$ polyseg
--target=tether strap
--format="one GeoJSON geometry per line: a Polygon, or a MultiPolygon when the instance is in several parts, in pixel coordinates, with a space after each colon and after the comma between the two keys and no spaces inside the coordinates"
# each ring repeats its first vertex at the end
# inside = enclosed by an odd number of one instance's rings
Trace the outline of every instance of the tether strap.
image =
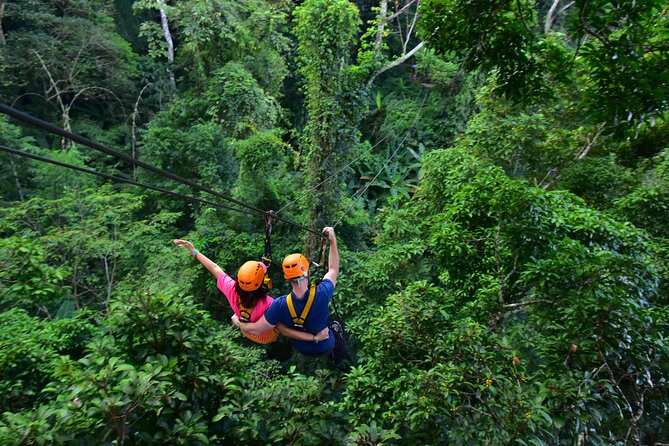
{"type": "Polygon", "coordinates": [[[323,266],[325,262],[325,249],[327,238],[323,237],[321,239],[321,244],[319,256],[319,263],[312,262],[315,266],[313,276],[316,277],[315,283],[318,284],[323,281],[319,276],[319,271],[323,266]]]}
{"type": "Polygon", "coordinates": [[[271,209],[264,214],[265,233],[264,250],[264,254],[262,258],[263,262],[269,266],[272,262],[271,244],[270,239],[271,231],[272,227],[272,223],[275,218],[276,214],[271,209]]]}
{"type": "Polygon", "coordinates": [[[291,315],[293,324],[299,328],[303,328],[303,326],[307,317],[314,300],[316,289],[316,285],[312,283],[310,290],[308,299],[306,304],[299,318],[296,313],[295,308],[292,301],[293,293],[291,292],[287,297],[287,303],[289,311],[291,315]]]}

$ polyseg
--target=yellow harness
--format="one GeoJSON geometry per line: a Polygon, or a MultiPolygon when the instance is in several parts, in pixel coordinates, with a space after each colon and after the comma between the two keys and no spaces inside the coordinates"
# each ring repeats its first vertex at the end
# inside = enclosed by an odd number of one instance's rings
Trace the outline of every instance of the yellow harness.
{"type": "Polygon", "coordinates": [[[292,318],[292,321],[296,328],[304,329],[304,324],[314,300],[316,289],[315,284],[312,284],[310,288],[309,296],[306,304],[300,316],[298,317],[292,300],[293,292],[288,295],[286,300],[288,307],[290,313],[292,318]]]}
{"type": "Polygon", "coordinates": [[[250,322],[251,314],[253,310],[253,307],[249,308],[245,307],[242,303],[240,298],[238,296],[237,302],[240,312],[240,321],[245,322],[250,322]]]}
{"type": "MultiPolygon", "coordinates": [[[[278,331],[275,327],[259,335],[256,335],[242,331],[242,334],[249,339],[257,343],[262,344],[267,344],[271,343],[275,341],[278,335],[278,331]]],[[[253,307],[249,308],[245,307],[238,295],[237,301],[240,312],[240,321],[245,322],[250,322],[251,314],[253,310],[253,307]]]]}

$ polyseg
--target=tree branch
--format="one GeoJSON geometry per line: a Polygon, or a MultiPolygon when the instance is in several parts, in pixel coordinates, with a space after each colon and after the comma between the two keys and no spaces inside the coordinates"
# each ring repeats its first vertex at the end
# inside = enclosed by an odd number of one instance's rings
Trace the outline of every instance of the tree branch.
{"type": "Polygon", "coordinates": [[[390,22],[403,13],[416,2],[421,3],[417,0],[411,0],[404,6],[396,12],[390,16],[387,17],[387,22],[390,22]]]}
{"type": "Polygon", "coordinates": [[[412,22],[407,32],[406,41],[403,47],[403,52],[406,53],[406,48],[408,43],[411,39],[411,36],[413,32],[415,26],[417,22],[418,14],[419,13],[417,13],[413,15],[413,17],[412,22]]]}
{"type": "Polygon", "coordinates": [[[556,18],[566,10],[574,4],[574,1],[570,2],[559,10],[557,10],[560,4],[561,0],[555,0],[547,14],[545,19],[544,30],[544,34],[548,35],[556,18]]]}
{"type": "Polygon", "coordinates": [[[379,58],[383,34],[387,21],[386,17],[387,11],[387,0],[382,0],[381,2],[379,16],[379,20],[376,38],[374,44],[374,62],[379,58]]]}
{"type": "Polygon", "coordinates": [[[374,80],[381,74],[403,63],[408,59],[418,52],[424,46],[424,42],[421,42],[415,46],[412,50],[406,53],[399,58],[378,70],[371,76],[367,83],[367,87],[371,86],[374,80]]]}
{"type": "Polygon", "coordinates": [[[544,33],[546,36],[549,32],[551,28],[556,15],[556,11],[561,1],[562,0],[554,0],[554,1],[546,16],[544,27],[544,33]]]}
{"type": "Polygon", "coordinates": [[[605,127],[605,123],[601,123],[598,127],[596,134],[592,138],[586,137],[586,146],[582,150],[577,157],[578,160],[584,158],[595,145],[599,137],[602,133],[605,127]]]}

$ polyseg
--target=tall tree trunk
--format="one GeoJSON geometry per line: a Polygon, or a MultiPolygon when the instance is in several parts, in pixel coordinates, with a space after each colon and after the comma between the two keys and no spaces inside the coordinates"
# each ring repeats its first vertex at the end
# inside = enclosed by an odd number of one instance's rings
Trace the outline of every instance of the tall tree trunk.
{"type": "Polygon", "coordinates": [[[6,42],[3,28],[2,27],[2,20],[4,16],[5,2],[0,2],[0,45],[4,45],[6,42]]]}
{"type": "Polygon", "coordinates": [[[374,55],[375,60],[379,58],[383,35],[387,19],[387,0],[382,0],[380,7],[378,28],[376,37],[374,45],[375,54],[374,55]]]}
{"type": "Polygon", "coordinates": [[[172,37],[169,29],[169,25],[166,12],[165,11],[165,0],[159,0],[156,2],[160,5],[159,8],[162,28],[167,45],[170,81],[172,86],[176,91],[176,83],[174,74],[173,70],[174,56],[174,46],[172,37]]]}
{"type": "Polygon", "coordinates": [[[9,153],[9,157],[13,175],[14,177],[16,186],[20,201],[23,202],[25,201],[19,176],[16,164],[14,155],[9,153]]]}
{"type": "Polygon", "coordinates": [[[554,0],[554,1],[551,7],[546,16],[544,29],[544,33],[547,35],[549,33],[556,15],[557,8],[558,8],[561,0],[554,0]]]}

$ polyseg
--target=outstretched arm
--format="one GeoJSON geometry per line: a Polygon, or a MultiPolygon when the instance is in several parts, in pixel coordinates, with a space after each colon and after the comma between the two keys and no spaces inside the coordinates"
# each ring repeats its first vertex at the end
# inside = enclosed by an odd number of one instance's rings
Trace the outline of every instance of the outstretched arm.
{"type": "MultiPolygon", "coordinates": [[[[217,279],[222,273],[223,275],[223,270],[215,263],[211,260],[207,258],[204,254],[198,252],[194,257],[217,279]]],[[[191,255],[193,255],[195,251],[194,245],[190,241],[178,239],[172,241],[178,246],[182,246],[186,248],[190,251],[191,255]]]]}
{"type": "Polygon", "coordinates": [[[334,228],[330,227],[323,228],[323,233],[327,236],[330,242],[330,247],[328,261],[328,272],[325,274],[324,279],[329,279],[336,287],[336,283],[339,272],[339,256],[336,237],[335,235],[334,228]]]}
{"type": "Polygon", "coordinates": [[[328,327],[326,327],[315,335],[308,332],[301,331],[289,328],[284,325],[280,323],[276,326],[280,334],[289,338],[303,341],[314,342],[319,342],[325,340],[329,337],[329,331],[328,327]]]}
{"type": "Polygon", "coordinates": [[[264,315],[256,322],[248,322],[242,323],[239,319],[235,313],[231,319],[233,324],[243,332],[258,335],[262,334],[271,329],[275,327],[275,325],[270,324],[266,319],[264,315]]]}
{"type": "MultiPolygon", "coordinates": [[[[312,342],[319,342],[329,338],[329,332],[328,327],[326,327],[315,335],[311,333],[291,329],[280,323],[276,326],[278,331],[283,335],[290,338],[303,341],[312,342]]],[[[259,335],[271,329],[275,326],[269,323],[263,315],[257,322],[242,323],[236,315],[233,315],[231,319],[233,324],[239,328],[242,332],[259,335]]]]}

